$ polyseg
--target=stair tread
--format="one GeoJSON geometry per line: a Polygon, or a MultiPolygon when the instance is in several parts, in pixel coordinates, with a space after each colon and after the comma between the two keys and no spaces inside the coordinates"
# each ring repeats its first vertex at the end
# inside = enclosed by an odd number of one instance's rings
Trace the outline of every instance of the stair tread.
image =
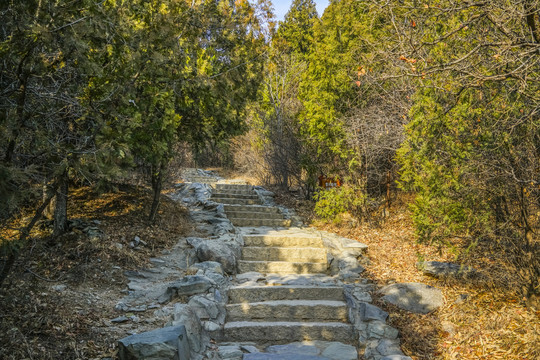
{"type": "Polygon", "coordinates": [[[300,299],[296,300],[273,300],[256,302],[244,303],[228,304],[225,306],[245,306],[246,304],[252,306],[264,305],[271,306],[318,306],[320,305],[332,307],[337,307],[346,306],[346,303],[344,301],[334,300],[311,300],[300,299]]]}
{"type": "Polygon", "coordinates": [[[271,327],[288,326],[311,327],[335,327],[352,328],[352,325],[350,323],[340,322],[316,322],[294,321],[233,321],[225,323],[224,327],[225,329],[229,328],[248,327],[271,327]]]}
{"type": "Polygon", "coordinates": [[[270,261],[258,260],[238,260],[238,261],[243,263],[272,264],[281,264],[286,265],[284,264],[299,265],[304,265],[308,264],[319,265],[322,263],[312,262],[296,262],[286,261],[274,260],[270,261]]]}

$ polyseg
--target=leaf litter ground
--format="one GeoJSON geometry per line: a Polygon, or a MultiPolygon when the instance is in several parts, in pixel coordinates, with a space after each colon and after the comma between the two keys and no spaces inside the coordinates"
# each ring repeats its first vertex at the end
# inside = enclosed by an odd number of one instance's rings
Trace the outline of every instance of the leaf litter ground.
{"type": "MultiPolygon", "coordinates": [[[[181,237],[191,232],[191,224],[186,209],[165,197],[161,203],[159,215],[155,225],[149,225],[146,221],[151,194],[143,188],[131,186],[121,186],[120,190],[100,194],[87,187],[76,189],[70,193],[71,201],[68,211],[70,218],[79,224],[55,242],[49,240],[50,228],[45,221],[32,234],[32,239],[23,249],[14,269],[6,281],[8,286],[0,289],[0,359],[89,359],[115,356],[116,341],[135,329],[150,329],[163,325],[146,323],[144,314],[137,314],[138,321],[115,326],[109,320],[122,315],[113,309],[117,301],[125,295],[126,283],[124,272],[146,266],[150,257],[160,255],[163,250],[171,247],[181,237]],[[102,238],[91,238],[84,230],[85,225],[96,226],[105,234],[102,238]],[[134,249],[129,245],[136,235],[147,244],[134,249]]],[[[17,235],[15,229],[21,219],[16,219],[2,230],[4,237],[17,235]]]]}

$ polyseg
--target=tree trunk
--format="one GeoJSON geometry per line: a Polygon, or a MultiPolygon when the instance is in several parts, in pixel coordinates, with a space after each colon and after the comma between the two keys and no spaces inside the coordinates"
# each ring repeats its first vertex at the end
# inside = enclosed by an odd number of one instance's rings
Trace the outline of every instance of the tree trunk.
{"type": "MultiPolygon", "coordinates": [[[[24,244],[32,229],[37,222],[41,217],[45,208],[49,205],[53,197],[54,197],[59,184],[55,182],[50,188],[42,204],[36,211],[33,218],[30,222],[21,232],[18,240],[18,244],[24,244]]],[[[17,247],[11,245],[11,248],[7,249],[8,245],[4,245],[8,253],[6,257],[7,257],[0,271],[0,287],[2,286],[3,282],[8,275],[17,258],[19,253],[17,247]]]]}
{"type": "Polygon", "coordinates": [[[56,201],[54,213],[54,224],[53,237],[55,238],[61,235],[67,231],[68,227],[67,205],[68,197],[68,173],[67,168],[58,180],[59,185],[56,194],[55,199],[56,201]]]}
{"type": "MultiPolygon", "coordinates": [[[[48,204],[45,208],[43,212],[43,217],[48,220],[53,220],[54,218],[54,211],[56,204],[56,200],[55,202],[56,196],[55,198],[54,193],[52,199],[50,199],[48,204]]],[[[42,191],[43,196],[43,200],[45,203],[45,201],[48,197],[50,193],[50,187],[47,183],[43,185],[43,193],[42,191]]]]}
{"type": "Polygon", "coordinates": [[[153,199],[149,216],[149,222],[154,224],[156,217],[159,208],[161,192],[162,188],[163,177],[166,167],[166,165],[162,162],[157,170],[152,171],[151,178],[152,187],[153,195],[153,199]]]}

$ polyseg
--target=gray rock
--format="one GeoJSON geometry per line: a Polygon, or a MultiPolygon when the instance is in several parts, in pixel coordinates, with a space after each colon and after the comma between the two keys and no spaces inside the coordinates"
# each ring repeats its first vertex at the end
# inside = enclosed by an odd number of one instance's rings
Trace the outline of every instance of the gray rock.
{"type": "Polygon", "coordinates": [[[136,359],[155,360],[163,359],[184,360],[190,360],[190,355],[189,346],[187,341],[186,330],[184,326],[174,326],[134,335],[125,338],[118,341],[118,345],[119,349],[118,356],[120,360],[132,360],[136,359]]]}
{"type": "Polygon", "coordinates": [[[194,311],[189,305],[185,304],[181,304],[177,303],[179,304],[175,304],[172,326],[180,325],[184,325],[187,335],[188,342],[191,350],[195,352],[201,351],[202,347],[202,326],[200,320],[194,311]]]}
{"type": "Polygon", "coordinates": [[[66,290],[67,288],[67,286],[63,284],[59,284],[61,285],[56,285],[52,286],[52,289],[58,292],[62,292],[66,290]]]}
{"type": "Polygon", "coordinates": [[[397,284],[393,284],[385,287],[380,290],[380,293],[384,295],[382,299],[403,309],[416,313],[426,314],[437,309],[443,305],[443,296],[441,291],[431,286],[419,283],[401,283],[397,284]]]}
{"type": "Polygon", "coordinates": [[[321,355],[329,359],[336,360],[358,360],[358,354],[356,348],[353,346],[344,344],[342,343],[336,342],[331,344],[323,351],[321,355]]]}
{"type": "Polygon", "coordinates": [[[220,325],[212,321],[204,321],[203,324],[203,328],[208,332],[214,332],[218,331],[221,327],[220,325]]]}
{"type": "Polygon", "coordinates": [[[378,338],[397,339],[399,333],[398,330],[390,326],[379,320],[375,320],[368,323],[367,329],[368,337],[371,338],[378,338]]]}
{"type": "Polygon", "coordinates": [[[190,266],[190,269],[194,269],[201,270],[205,273],[211,272],[216,273],[223,275],[223,269],[220,263],[213,261],[204,261],[206,262],[196,263],[190,266]]]}
{"type": "Polygon", "coordinates": [[[196,295],[198,296],[194,296],[189,300],[188,305],[191,306],[197,315],[201,320],[213,319],[217,319],[222,311],[219,307],[219,304],[215,301],[209,299],[201,295],[196,295]]]}
{"type": "Polygon", "coordinates": [[[348,256],[350,257],[346,257],[338,259],[338,267],[341,271],[345,272],[349,272],[359,274],[365,271],[365,269],[360,265],[359,264],[356,258],[354,257],[348,256]]]}
{"type": "Polygon", "coordinates": [[[206,240],[202,238],[193,237],[189,237],[185,239],[186,243],[196,248],[201,244],[206,241],[206,240]]]}
{"type": "Polygon", "coordinates": [[[352,282],[360,279],[361,278],[359,273],[348,271],[340,271],[339,273],[339,277],[344,281],[352,282]]]}
{"type": "Polygon", "coordinates": [[[206,275],[209,278],[213,281],[215,282],[217,287],[224,287],[228,280],[224,275],[214,272],[207,272],[206,275]]]}
{"type": "Polygon", "coordinates": [[[427,261],[425,262],[420,262],[417,264],[418,268],[422,270],[423,273],[436,277],[464,277],[473,275],[477,272],[473,268],[466,266],[453,263],[449,263],[434,261],[427,261]]]}
{"type": "Polygon", "coordinates": [[[236,255],[232,249],[226,244],[221,241],[217,240],[210,240],[199,244],[196,248],[196,254],[200,262],[209,261],[215,261],[221,264],[225,272],[229,274],[236,274],[236,255]]]}
{"type": "Polygon", "coordinates": [[[327,360],[329,359],[324,357],[311,355],[295,354],[286,354],[264,353],[260,352],[256,353],[244,354],[243,360],[327,360]]]}
{"type": "Polygon", "coordinates": [[[241,349],[249,353],[256,353],[260,352],[259,349],[252,345],[243,345],[242,344],[241,349]]]}
{"type": "Polygon", "coordinates": [[[174,296],[188,296],[203,293],[209,290],[213,286],[215,285],[215,282],[205,276],[197,275],[188,275],[178,281],[169,284],[164,294],[159,298],[159,302],[162,303],[170,301],[174,296]]]}
{"type": "Polygon", "coordinates": [[[228,346],[219,346],[218,351],[219,356],[223,359],[235,359],[242,360],[243,354],[244,353],[240,350],[239,346],[235,346],[232,345],[228,346]]]}
{"type": "Polygon", "coordinates": [[[372,298],[369,292],[367,291],[362,288],[356,288],[352,291],[352,295],[357,301],[362,302],[366,302],[368,303],[372,302],[372,298]]]}
{"type": "Polygon", "coordinates": [[[384,339],[379,342],[379,343],[376,348],[379,353],[384,356],[395,355],[404,355],[401,350],[399,345],[399,341],[397,340],[384,339]]]}
{"type": "Polygon", "coordinates": [[[128,311],[129,309],[129,305],[123,302],[120,302],[115,305],[115,310],[120,311],[128,311]]]}
{"type": "Polygon", "coordinates": [[[111,320],[112,323],[121,323],[129,321],[129,318],[125,316],[121,316],[117,317],[111,320]]]}
{"type": "Polygon", "coordinates": [[[291,343],[293,344],[281,345],[273,345],[266,348],[266,352],[270,353],[279,354],[290,354],[313,355],[320,355],[320,350],[316,346],[312,345],[301,344],[291,343]]]}
{"type": "Polygon", "coordinates": [[[148,309],[147,305],[143,305],[145,304],[139,306],[129,307],[130,308],[126,311],[133,312],[144,312],[148,309]]]}
{"type": "Polygon", "coordinates": [[[390,355],[382,358],[379,360],[412,360],[412,358],[408,356],[402,355],[390,355]]]}
{"type": "Polygon", "coordinates": [[[368,303],[360,303],[358,309],[359,319],[362,321],[380,320],[379,321],[385,322],[388,317],[388,313],[381,309],[375,306],[368,303]]]}

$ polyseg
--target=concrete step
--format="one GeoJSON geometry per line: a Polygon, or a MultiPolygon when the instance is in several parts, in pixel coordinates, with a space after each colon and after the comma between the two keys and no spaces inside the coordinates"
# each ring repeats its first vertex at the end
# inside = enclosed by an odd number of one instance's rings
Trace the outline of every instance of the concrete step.
{"type": "Polygon", "coordinates": [[[320,300],[277,300],[275,301],[267,301],[252,303],[232,304],[226,305],[228,322],[237,321],[310,321],[325,322],[329,321],[336,322],[348,322],[348,311],[346,303],[342,301],[320,300]]]}
{"type": "Polygon", "coordinates": [[[285,234],[281,235],[277,234],[273,235],[257,234],[243,236],[245,246],[261,246],[284,247],[324,247],[322,239],[318,236],[300,235],[287,235],[285,234]]]}
{"type": "Polygon", "coordinates": [[[223,337],[222,341],[237,342],[255,342],[261,344],[279,344],[290,343],[296,341],[318,340],[325,341],[336,341],[348,344],[355,343],[354,331],[352,325],[339,322],[257,322],[242,321],[238,322],[229,322],[224,324],[223,337]]]}
{"type": "Polygon", "coordinates": [[[242,205],[226,204],[223,209],[227,212],[231,211],[236,212],[255,212],[276,213],[280,213],[278,208],[277,207],[258,205],[242,205]]]}
{"type": "Polygon", "coordinates": [[[260,199],[244,199],[228,198],[224,198],[212,197],[212,200],[219,203],[227,204],[250,205],[257,205],[261,204],[261,203],[260,199]]]}
{"type": "Polygon", "coordinates": [[[221,192],[217,193],[216,192],[212,193],[212,198],[222,198],[241,199],[259,199],[258,195],[256,194],[248,194],[250,193],[244,194],[232,194],[221,192]]]}
{"type": "Polygon", "coordinates": [[[343,287],[339,286],[320,286],[298,285],[263,286],[244,286],[240,285],[230,287],[228,291],[229,303],[248,303],[277,300],[323,300],[344,301],[343,287]]]}
{"type": "Polygon", "coordinates": [[[249,226],[256,227],[264,226],[271,227],[291,227],[291,220],[283,219],[269,219],[247,218],[230,218],[231,222],[236,226],[245,227],[249,226]]]}
{"type": "Polygon", "coordinates": [[[253,211],[237,211],[225,210],[226,214],[229,219],[238,218],[264,219],[283,219],[283,214],[276,212],[272,212],[264,211],[258,212],[254,208],[253,211]]]}
{"type": "Polygon", "coordinates": [[[323,248],[312,248],[300,247],[296,248],[288,247],[242,247],[242,260],[261,261],[281,261],[300,262],[323,263],[327,264],[327,251],[323,248]]]}
{"type": "Polygon", "coordinates": [[[238,260],[238,270],[240,273],[251,272],[257,272],[265,274],[273,273],[276,274],[297,274],[320,273],[327,273],[327,263],[321,263],[297,262],[275,261],[254,261],[238,260]]]}

